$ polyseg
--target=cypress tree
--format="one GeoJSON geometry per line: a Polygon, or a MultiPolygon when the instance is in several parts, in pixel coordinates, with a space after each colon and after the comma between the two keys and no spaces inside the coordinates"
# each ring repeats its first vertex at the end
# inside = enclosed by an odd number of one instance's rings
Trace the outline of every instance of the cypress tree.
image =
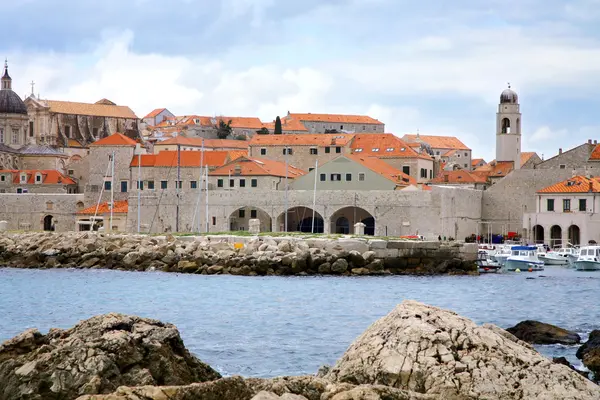
{"type": "Polygon", "coordinates": [[[276,117],[276,118],[274,130],[274,134],[282,134],[282,127],[281,120],[279,116],[276,117]]]}

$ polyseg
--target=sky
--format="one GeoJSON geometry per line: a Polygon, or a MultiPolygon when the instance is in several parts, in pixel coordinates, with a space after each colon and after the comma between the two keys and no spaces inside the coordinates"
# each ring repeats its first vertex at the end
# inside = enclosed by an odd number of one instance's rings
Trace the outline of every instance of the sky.
{"type": "Polygon", "coordinates": [[[509,81],[519,95],[522,114],[523,151],[535,151],[546,159],[557,154],[559,148],[567,149],[599,136],[600,123],[596,117],[600,102],[600,0],[419,0],[190,0],[106,0],[99,2],[75,0],[24,0],[3,4],[3,37],[0,43],[0,55],[7,57],[15,91],[23,97],[31,92],[30,82],[35,81],[34,92],[45,99],[91,102],[104,98],[132,108],[140,118],[155,108],[165,107],[177,115],[191,114],[206,115],[255,116],[266,122],[290,112],[366,114],[385,122],[386,131],[400,136],[409,133],[456,136],[473,149],[473,157],[495,158],[496,115],[500,94],[509,81]]]}

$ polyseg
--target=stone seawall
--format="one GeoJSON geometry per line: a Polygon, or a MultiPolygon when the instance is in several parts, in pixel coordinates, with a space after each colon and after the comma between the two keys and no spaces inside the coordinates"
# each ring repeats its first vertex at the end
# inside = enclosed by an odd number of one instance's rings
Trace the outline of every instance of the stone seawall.
{"type": "Polygon", "coordinates": [[[0,266],[20,268],[74,268],[113,269],[137,271],[157,271],[204,274],[227,274],[253,276],[276,275],[404,275],[477,274],[475,263],[477,255],[477,245],[473,244],[353,238],[332,239],[328,238],[217,236],[175,236],[110,235],[99,233],[5,233],[0,236],[0,266]]]}

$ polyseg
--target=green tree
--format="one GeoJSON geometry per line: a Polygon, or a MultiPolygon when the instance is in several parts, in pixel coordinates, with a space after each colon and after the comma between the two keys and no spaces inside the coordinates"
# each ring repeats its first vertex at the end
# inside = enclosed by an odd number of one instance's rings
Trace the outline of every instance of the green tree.
{"type": "Polygon", "coordinates": [[[266,135],[270,134],[269,130],[265,127],[260,128],[262,129],[256,131],[257,134],[262,134],[266,135]]]}
{"type": "Polygon", "coordinates": [[[231,122],[233,121],[229,120],[226,124],[221,118],[218,123],[217,132],[217,137],[220,139],[225,139],[231,135],[232,133],[231,122]]]}
{"type": "Polygon", "coordinates": [[[279,116],[276,117],[276,118],[274,130],[274,134],[282,134],[282,125],[281,120],[279,116]]]}
{"type": "Polygon", "coordinates": [[[234,139],[242,141],[246,141],[247,139],[248,138],[244,135],[241,134],[237,135],[236,135],[234,139]]]}

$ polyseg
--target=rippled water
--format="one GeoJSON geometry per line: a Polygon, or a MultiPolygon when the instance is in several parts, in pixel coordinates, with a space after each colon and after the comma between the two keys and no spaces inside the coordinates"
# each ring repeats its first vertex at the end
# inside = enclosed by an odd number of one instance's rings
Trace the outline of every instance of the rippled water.
{"type": "MultiPolygon", "coordinates": [[[[202,359],[226,375],[269,376],[315,373],[322,364],[333,364],[353,340],[378,318],[384,315],[404,299],[413,299],[453,310],[480,323],[490,322],[506,328],[526,319],[534,319],[554,324],[587,335],[591,330],[600,328],[600,273],[586,272],[557,268],[538,273],[491,275],[476,277],[370,277],[348,278],[322,277],[257,277],[211,276],[88,270],[28,270],[0,269],[0,342],[30,327],[36,327],[45,332],[52,327],[69,328],[79,320],[110,311],[134,314],[176,324],[188,348],[202,359]]],[[[539,350],[548,355],[564,355],[572,362],[580,364],[575,357],[576,346],[539,346],[539,350]]]]}

